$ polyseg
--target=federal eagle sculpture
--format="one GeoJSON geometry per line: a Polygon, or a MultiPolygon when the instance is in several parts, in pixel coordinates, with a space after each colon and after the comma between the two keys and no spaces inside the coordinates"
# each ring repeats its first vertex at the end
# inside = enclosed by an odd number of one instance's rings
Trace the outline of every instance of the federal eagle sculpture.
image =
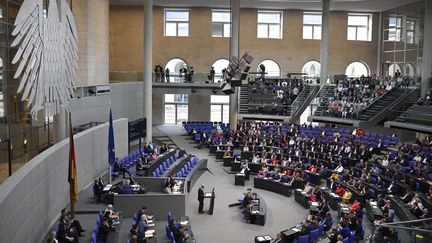
{"type": "Polygon", "coordinates": [[[24,0],[16,18],[12,34],[15,38],[10,46],[19,48],[12,61],[12,65],[19,63],[13,79],[21,78],[17,92],[22,94],[22,101],[29,99],[27,106],[31,108],[30,112],[32,117],[36,119],[38,113],[41,109],[45,109],[45,115],[51,116],[59,113],[62,106],[68,111],[70,102],[74,95],[74,83],[76,79],[76,71],[78,59],[78,40],[77,31],[74,18],[71,10],[66,0],[49,0],[48,9],[44,11],[43,0],[24,0]]]}

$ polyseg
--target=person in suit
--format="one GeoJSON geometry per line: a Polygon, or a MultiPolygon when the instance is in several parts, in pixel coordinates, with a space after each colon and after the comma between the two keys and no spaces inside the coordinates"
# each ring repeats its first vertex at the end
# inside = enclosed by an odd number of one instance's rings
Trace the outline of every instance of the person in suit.
{"type": "Polygon", "coordinates": [[[101,226],[99,227],[99,231],[97,233],[97,238],[96,236],[97,241],[101,241],[106,242],[108,234],[109,234],[110,230],[109,221],[108,217],[104,217],[101,226]]]}
{"type": "Polygon", "coordinates": [[[71,228],[75,230],[80,237],[84,235],[81,234],[86,231],[82,228],[82,227],[79,221],[71,216],[70,212],[66,209],[63,209],[62,208],[60,221],[63,222],[67,223],[71,228]]]}
{"type": "Polygon", "coordinates": [[[171,194],[172,194],[172,191],[175,184],[175,182],[172,178],[171,176],[168,176],[166,179],[165,183],[164,188],[166,192],[166,193],[171,194]]]}
{"type": "Polygon", "coordinates": [[[204,199],[204,187],[205,189],[204,185],[200,185],[202,186],[198,189],[198,193],[199,209],[199,214],[203,214],[204,212],[203,213],[204,199]]]}
{"type": "Polygon", "coordinates": [[[418,203],[416,202],[414,202],[411,207],[411,209],[410,209],[413,214],[418,218],[420,218],[421,215],[422,217],[423,212],[418,205],[418,203]]]}
{"type": "Polygon", "coordinates": [[[77,237],[72,235],[70,232],[70,225],[62,221],[61,223],[60,221],[59,227],[57,233],[57,238],[60,243],[77,243],[79,242],[77,237]]]}

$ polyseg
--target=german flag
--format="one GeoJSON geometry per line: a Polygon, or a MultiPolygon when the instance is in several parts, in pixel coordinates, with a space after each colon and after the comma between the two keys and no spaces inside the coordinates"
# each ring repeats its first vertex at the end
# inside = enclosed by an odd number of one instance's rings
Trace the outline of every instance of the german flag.
{"type": "Polygon", "coordinates": [[[75,204],[78,200],[78,195],[77,176],[76,163],[75,156],[74,141],[73,136],[73,132],[71,118],[71,113],[69,113],[69,136],[70,144],[69,159],[68,180],[70,187],[70,196],[71,214],[74,215],[75,213],[75,204]]]}

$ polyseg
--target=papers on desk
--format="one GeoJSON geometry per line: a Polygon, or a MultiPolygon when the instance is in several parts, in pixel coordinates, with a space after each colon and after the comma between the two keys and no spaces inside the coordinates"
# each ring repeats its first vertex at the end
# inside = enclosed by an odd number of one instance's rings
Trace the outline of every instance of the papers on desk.
{"type": "Polygon", "coordinates": [[[318,207],[319,204],[316,202],[311,202],[311,206],[318,207]]]}
{"type": "Polygon", "coordinates": [[[190,222],[188,221],[180,221],[180,225],[185,226],[190,222]]]}
{"type": "Polygon", "coordinates": [[[245,176],[245,174],[243,173],[237,173],[236,176],[245,176]]]}
{"type": "Polygon", "coordinates": [[[206,197],[212,197],[212,193],[210,192],[208,192],[203,195],[206,197]]]}
{"type": "Polygon", "coordinates": [[[257,210],[255,210],[251,212],[253,213],[251,214],[259,214],[261,212],[257,210]]]}
{"type": "Polygon", "coordinates": [[[103,191],[109,191],[113,185],[111,184],[107,184],[103,189],[103,191]]]}
{"type": "Polygon", "coordinates": [[[265,240],[272,240],[273,238],[268,235],[264,236],[265,240]]]}
{"type": "Polygon", "coordinates": [[[292,228],[293,231],[296,232],[300,232],[300,230],[296,228],[292,228]]]}
{"type": "Polygon", "coordinates": [[[339,195],[336,194],[332,192],[333,193],[330,193],[331,196],[337,198],[339,198],[339,195]]]}
{"type": "Polygon", "coordinates": [[[263,236],[259,236],[258,238],[257,236],[257,240],[260,242],[262,241],[266,241],[266,240],[263,236]]]}
{"type": "Polygon", "coordinates": [[[154,221],[153,220],[149,220],[148,218],[147,223],[150,224],[154,223],[154,221]]]}
{"type": "Polygon", "coordinates": [[[377,202],[374,201],[370,201],[370,204],[373,206],[377,206],[377,202]]]}

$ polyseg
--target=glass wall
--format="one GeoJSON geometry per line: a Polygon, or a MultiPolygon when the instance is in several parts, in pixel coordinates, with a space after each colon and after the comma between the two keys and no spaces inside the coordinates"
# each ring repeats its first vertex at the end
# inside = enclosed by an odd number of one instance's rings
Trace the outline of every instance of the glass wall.
{"type": "MultiPolygon", "coordinates": [[[[53,141],[53,126],[44,117],[41,113],[37,120],[32,119],[30,115],[26,100],[22,101],[21,96],[17,91],[20,80],[13,78],[18,65],[12,65],[11,62],[18,48],[10,48],[10,45],[14,39],[11,35],[15,19],[23,0],[0,0],[0,183],[7,179],[8,176],[19,169],[23,165],[36,155],[52,145],[53,141]]],[[[44,0],[44,8],[46,9],[48,1],[44,0]]],[[[68,1],[70,5],[72,1],[68,1]]]]}
{"type": "Polygon", "coordinates": [[[229,103],[230,97],[227,95],[211,95],[210,100],[211,105],[210,106],[210,121],[213,122],[218,122],[229,123],[229,103]]]}
{"type": "Polygon", "coordinates": [[[386,11],[383,15],[383,39],[382,48],[383,52],[382,59],[382,75],[394,76],[398,69],[402,75],[412,79],[412,84],[416,84],[421,74],[421,66],[423,42],[424,16],[424,1],[420,1],[415,3],[414,3],[386,11]]]}
{"type": "Polygon", "coordinates": [[[164,97],[164,123],[167,124],[182,124],[182,122],[184,122],[188,121],[188,95],[184,94],[165,94],[164,97]]]}

